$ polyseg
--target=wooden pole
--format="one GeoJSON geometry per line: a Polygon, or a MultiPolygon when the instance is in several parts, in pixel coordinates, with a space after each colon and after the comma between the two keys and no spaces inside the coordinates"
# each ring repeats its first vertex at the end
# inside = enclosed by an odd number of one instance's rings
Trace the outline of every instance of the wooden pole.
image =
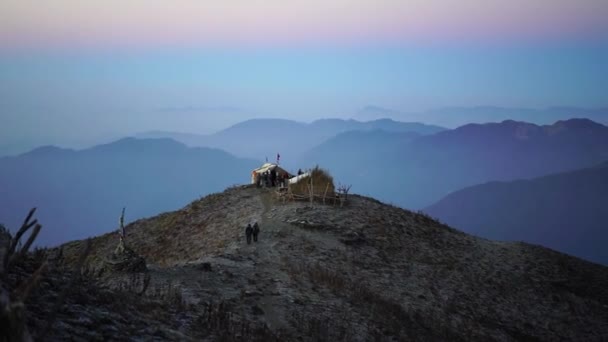
{"type": "Polygon", "coordinates": [[[323,197],[323,203],[325,206],[325,201],[327,192],[330,184],[329,185],[329,181],[326,186],[326,187],[323,197]]]}
{"type": "Polygon", "coordinates": [[[314,196],[313,179],[313,173],[311,170],[310,177],[310,201],[312,207],[313,205],[314,196]]]}

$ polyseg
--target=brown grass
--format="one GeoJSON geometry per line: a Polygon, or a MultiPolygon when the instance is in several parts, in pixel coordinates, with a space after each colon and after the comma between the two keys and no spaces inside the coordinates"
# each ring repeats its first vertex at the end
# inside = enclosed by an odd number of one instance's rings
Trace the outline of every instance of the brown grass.
{"type": "MultiPolygon", "coordinates": [[[[459,341],[464,340],[453,332],[449,324],[442,317],[427,313],[413,307],[403,307],[396,298],[387,297],[376,289],[369,288],[363,279],[354,279],[344,274],[325,267],[319,263],[292,263],[286,260],[290,274],[296,281],[302,281],[307,278],[312,284],[325,287],[340,296],[347,300],[348,305],[358,308],[365,308],[362,313],[368,323],[367,339],[377,341],[410,340],[448,340],[459,341]]],[[[298,327],[301,331],[305,331],[310,336],[315,336],[317,340],[351,341],[351,338],[334,336],[337,332],[343,331],[348,320],[338,320],[331,318],[327,318],[322,322],[317,322],[314,317],[300,317],[298,327]]],[[[472,340],[476,335],[468,331],[468,327],[461,327],[472,340]]],[[[347,327],[347,331],[352,331],[352,327],[347,327]]]]}
{"type": "MultiPolygon", "coordinates": [[[[329,197],[335,196],[335,189],[334,180],[328,171],[317,166],[311,170],[313,190],[315,196],[323,197],[325,195],[329,197]]],[[[310,177],[306,177],[297,183],[290,185],[290,190],[294,195],[305,196],[310,196],[310,186],[311,184],[310,177]]]]}

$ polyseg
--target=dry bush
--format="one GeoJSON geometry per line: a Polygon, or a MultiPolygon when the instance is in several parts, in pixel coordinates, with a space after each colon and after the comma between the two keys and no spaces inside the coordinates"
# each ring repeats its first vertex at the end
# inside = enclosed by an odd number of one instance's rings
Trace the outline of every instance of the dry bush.
{"type": "Polygon", "coordinates": [[[312,176],[313,195],[320,197],[326,196],[331,197],[335,196],[335,190],[334,179],[327,170],[321,169],[318,165],[310,171],[311,177],[305,177],[295,184],[290,184],[290,190],[294,195],[303,196],[309,196],[310,194],[311,178],[312,176]]]}

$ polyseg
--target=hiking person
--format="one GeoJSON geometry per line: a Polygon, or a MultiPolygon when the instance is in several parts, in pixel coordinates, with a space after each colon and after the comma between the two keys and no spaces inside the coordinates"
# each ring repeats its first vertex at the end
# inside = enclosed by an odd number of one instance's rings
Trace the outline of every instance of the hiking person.
{"type": "Polygon", "coordinates": [[[303,174],[302,170],[300,169],[298,169],[298,171],[297,175],[299,176],[303,174]]]}
{"type": "Polygon", "coordinates": [[[246,234],[247,244],[250,244],[251,242],[251,238],[253,231],[253,229],[250,223],[249,223],[246,228],[245,232],[246,234]]]}
{"type": "Polygon", "coordinates": [[[257,222],[255,222],[253,226],[253,241],[256,242],[258,241],[258,237],[259,231],[260,231],[259,226],[257,222]]]}

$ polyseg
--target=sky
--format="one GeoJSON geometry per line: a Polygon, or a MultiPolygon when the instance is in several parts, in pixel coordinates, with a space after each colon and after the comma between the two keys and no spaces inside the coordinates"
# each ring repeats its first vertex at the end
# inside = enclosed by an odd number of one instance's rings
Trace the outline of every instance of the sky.
{"type": "Polygon", "coordinates": [[[304,121],[325,117],[351,118],[360,108],[371,105],[402,111],[420,111],[448,106],[495,106],[540,108],[555,106],[608,107],[608,4],[607,0],[289,0],[202,0],[103,0],[56,0],[50,1],[6,0],[0,1],[0,147],[45,144],[80,146],[148,130],[165,130],[208,133],[252,117],[280,117],[304,121]]]}

